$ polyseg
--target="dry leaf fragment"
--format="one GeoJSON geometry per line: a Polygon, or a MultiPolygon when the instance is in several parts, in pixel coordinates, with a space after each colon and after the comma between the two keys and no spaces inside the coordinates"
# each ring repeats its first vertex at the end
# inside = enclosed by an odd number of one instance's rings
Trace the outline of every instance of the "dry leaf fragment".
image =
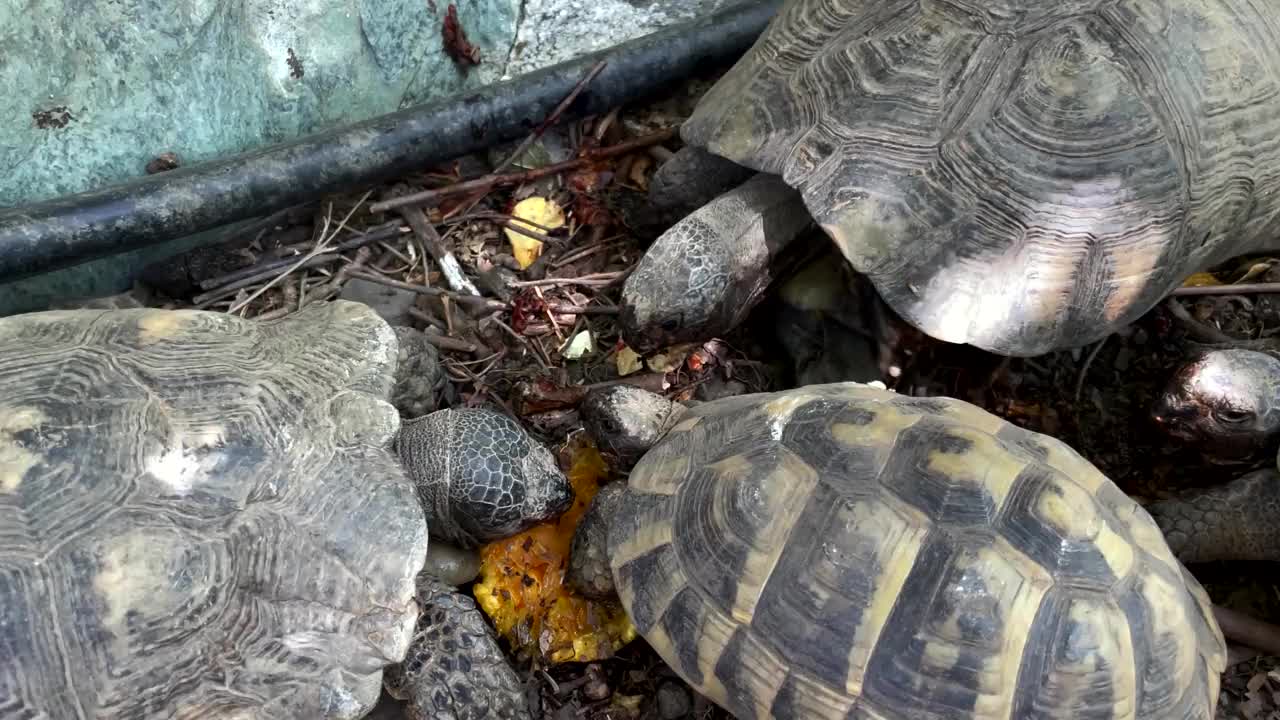
{"type": "Polygon", "coordinates": [[[1223,284],[1212,273],[1204,272],[1198,272],[1187,277],[1182,284],[1183,287],[1217,286],[1223,284]]]}
{"type": "Polygon", "coordinates": [[[640,356],[628,346],[624,344],[617,351],[615,355],[615,360],[617,371],[620,376],[626,376],[634,373],[640,370],[643,366],[643,362],[640,356]]]}
{"type": "Polygon", "coordinates": [[[649,358],[646,363],[651,371],[665,373],[679,368],[691,351],[695,348],[696,344],[691,343],[673,346],[661,353],[656,354],[649,358]]]}
{"type": "MultiPolygon", "coordinates": [[[[549,229],[557,229],[565,224],[564,210],[552,200],[539,196],[532,196],[518,202],[513,209],[513,224],[535,232],[544,233],[549,229]],[[519,222],[524,219],[530,222],[519,222]]],[[[527,268],[540,256],[543,246],[541,241],[510,228],[503,229],[512,247],[514,256],[521,270],[527,268]]]]}
{"type": "Polygon", "coordinates": [[[583,330],[568,340],[561,354],[565,359],[577,359],[588,353],[592,352],[594,348],[592,336],[590,330],[583,330]]]}

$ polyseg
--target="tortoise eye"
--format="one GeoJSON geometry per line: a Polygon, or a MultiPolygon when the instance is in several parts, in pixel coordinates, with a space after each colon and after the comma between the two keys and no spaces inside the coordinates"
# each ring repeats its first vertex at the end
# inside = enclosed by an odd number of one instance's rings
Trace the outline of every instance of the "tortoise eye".
{"type": "Polygon", "coordinates": [[[1224,409],[1215,412],[1215,416],[1221,421],[1227,424],[1241,424],[1250,421],[1253,417],[1253,413],[1245,410],[1224,409]]]}

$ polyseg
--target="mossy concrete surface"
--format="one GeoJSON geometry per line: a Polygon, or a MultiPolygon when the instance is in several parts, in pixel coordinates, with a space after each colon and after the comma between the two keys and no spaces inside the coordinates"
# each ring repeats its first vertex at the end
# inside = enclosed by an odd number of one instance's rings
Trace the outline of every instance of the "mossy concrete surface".
{"type": "MultiPolygon", "coordinates": [[[[170,152],[184,165],[247,151],[382,114],[592,52],[717,9],[728,0],[456,0],[454,9],[469,41],[480,51],[479,65],[458,64],[445,53],[442,27],[450,7],[447,0],[47,0],[0,3],[0,149],[0,207],[13,207],[142,176],[153,159],[170,152]]],[[[186,238],[0,287],[0,315],[43,307],[56,298],[105,294],[125,290],[140,265],[209,239],[186,238]]]]}

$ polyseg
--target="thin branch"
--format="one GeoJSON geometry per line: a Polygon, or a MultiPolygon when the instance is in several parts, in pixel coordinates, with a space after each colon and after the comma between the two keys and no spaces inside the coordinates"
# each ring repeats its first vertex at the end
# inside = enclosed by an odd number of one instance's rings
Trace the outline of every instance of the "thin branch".
{"type": "Polygon", "coordinates": [[[625,154],[663,142],[675,136],[675,129],[666,129],[605,148],[587,150],[577,158],[522,172],[506,174],[490,174],[482,177],[448,186],[385,200],[370,206],[370,212],[375,213],[406,206],[431,204],[445,197],[477,191],[487,191],[499,187],[518,185],[545,177],[580,168],[598,160],[625,154]]]}
{"type": "MultiPolygon", "coordinates": [[[[351,209],[328,238],[324,237],[324,231],[322,231],[321,240],[312,251],[295,265],[264,285],[259,289],[229,309],[228,313],[234,313],[245,307],[264,292],[278,282],[286,277],[308,260],[330,249],[328,244],[338,232],[346,227],[346,223],[372,192],[371,190],[364,192],[359,201],[351,209]]],[[[325,229],[328,230],[328,220],[326,216],[325,229]]],[[[332,210],[332,204],[330,204],[330,213],[332,210]]]]}
{"type": "MultiPolygon", "coordinates": [[[[229,284],[251,277],[267,277],[273,271],[288,266],[298,257],[294,255],[259,263],[227,273],[217,277],[199,282],[201,290],[230,289],[229,284]]],[[[379,225],[339,244],[332,250],[336,253],[346,252],[376,242],[380,242],[394,237],[404,232],[402,223],[397,221],[379,225]]]]}
{"type": "Polygon", "coordinates": [[[607,65],[606,61],[600,60],[590,69],[571,91],[529,136],[503,161],[493,169],[493,174],[499,174],[509,167],[517,160],[552,126],[556,123],[573,102],[587,86],[607,65]]]}
{"type": "Polygon", "coordinates": [[[455,291],[478,297],[480,292],[464,273],[455,256],[446,249],[439,234],[420,208],[401,207],[399,211],[423,245],[436,261],[450,286],[455,291]]]}
{"type": "Polygon", "coordinates": [[[1110,334],[1097,342],[1085,360],[1080,369],[1074,389],[1074,399],[1078,402],[1082,391],[1086,376],[1090,367],[1102,348],[1106,343],[1110,336],[1110,334]]]}
{"type": "Polygon", "coordinates": [[[512,287],[528,287],[564,285],[599,286],[609,285],[628,275],[630,270],[624,271],[615,271],[596,273],[570,278],[548,278],[537,280],[514,281],[508,284],[512,287]]]}
{"type": "Polygon", "coordinates": [[[1266,282],[1264,283],[1246,283],[1231,285],[1197,286],[1180,287],[1174,290],[1171,294],[1175,296],[1233,295],[1238,294],[1259,294],[1280,293],[1280,282],[1266,282]]]}
{"type": "Polygon", "coordinates": [[[1218,329],[1195,320],[1181,304],[1177,299],[1170,297],[1164,303],[1167,310],[1195,339],[1201,342],[1218,343],[1229,343],[1233,341],[1231,337],[1218,329]]]}
{"type": "Polygon", "coordinates": [[[399,289],[406,290],[426,295],[448,297],[460,303],[469,304],[481,307],[486,310],[504,310],[509,306],[505,303],[477,296],[465,295],[440,288],[422,286],[395,280],[378,274],[366,271],[351,271],[351,277],[357,278],[399,289]]]}

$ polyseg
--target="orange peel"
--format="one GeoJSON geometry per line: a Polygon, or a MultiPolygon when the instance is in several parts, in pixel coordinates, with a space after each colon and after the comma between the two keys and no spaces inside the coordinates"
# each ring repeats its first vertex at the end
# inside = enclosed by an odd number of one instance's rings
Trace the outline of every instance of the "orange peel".
{"type": "Polygon", "coordinates": [[[598,602],[580,596],[564,583],[574,530],[607,473],[607,464],[597,449],[579,436],[573,442],[567,476],[576,494],[572,507],[554,522],[543,523],[512,537],[482,546],[480,575],[472,592],[482,610],[490,617],[498,633],[515,647],[540,657],[548,663],[589,662],[608,658],[636,637],[636,631],[618,601],[598,602]]]}

